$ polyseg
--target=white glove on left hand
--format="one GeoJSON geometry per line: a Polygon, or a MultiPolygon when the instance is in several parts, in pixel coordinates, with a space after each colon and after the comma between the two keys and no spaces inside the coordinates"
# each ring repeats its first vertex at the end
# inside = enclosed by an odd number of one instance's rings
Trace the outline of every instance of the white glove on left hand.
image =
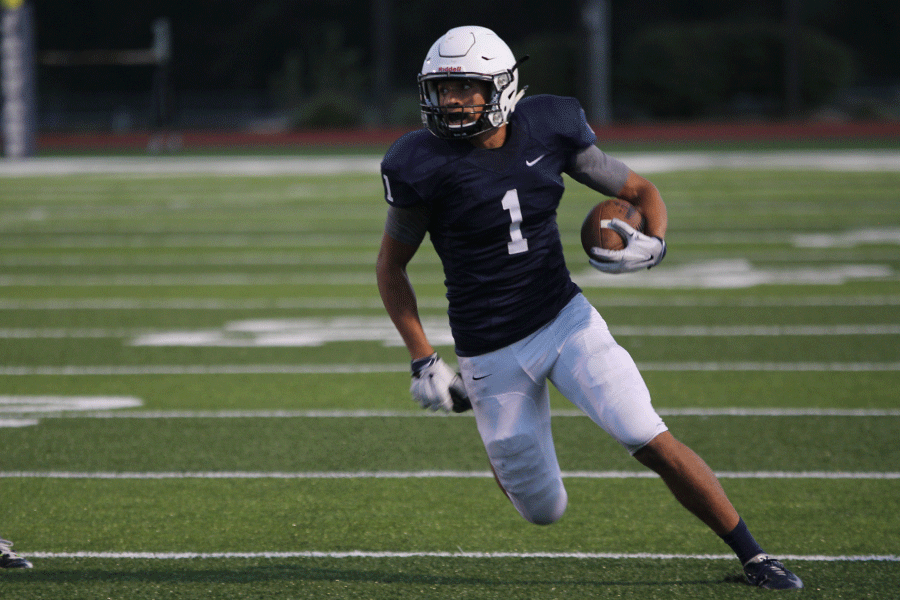
{"type": "Polygon", "coordinates": [[[638,231],[620,219],[612,219],[607,226],[622,235],[625,240],[625,247],[621,250],[608,250],[600,248],[593,248],[592,253],[595,258],[590,258],[589,263],[596,269],[606,273],[619,274],[650,268],[660,263],[666,254],[666,245],[663,239],[646,235],[638,231]]]}
{"type": "Polygon", "coordinates": [[[463,399],[467,402],[468,398],[461,377],[448,366],[435,352],[427,358],[413,361],[412,366],[412,380],[410,390],[413,397],[422,407],[433,411],[440,410],[447,412],[454,410],[454,403],[453,396],[463,399]]]}

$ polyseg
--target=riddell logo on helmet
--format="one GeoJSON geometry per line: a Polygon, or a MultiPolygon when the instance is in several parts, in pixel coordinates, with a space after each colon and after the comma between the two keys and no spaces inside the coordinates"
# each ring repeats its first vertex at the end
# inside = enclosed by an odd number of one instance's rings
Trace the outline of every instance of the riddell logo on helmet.
{"type": "Polygon", "coordinates": [[[440,67],[438,68],[438,72],[462,72],[463,68],[458,66],[456,67],[440,67]]]}

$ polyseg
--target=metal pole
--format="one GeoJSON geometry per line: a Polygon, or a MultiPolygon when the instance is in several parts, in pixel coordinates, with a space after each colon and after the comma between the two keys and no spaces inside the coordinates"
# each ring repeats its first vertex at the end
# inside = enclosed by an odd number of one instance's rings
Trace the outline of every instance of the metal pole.
{"type": "Polygon", "coordinates": [[[3,0],[2,29],[0,48],[0,77],[2,85],[2,129],[4,154],[10,158],[21,158],[31,156],[35,153],[36,143],[36,119],[35,63],[33,29],[33,8],[21,0],[3,0]]]}
{"type": "Polygon", "coordinates": [[[586,112],[590,122],[601,124],[608,124],[611,120],[610,97],[610,11],[610,0],[585,0],[582,15],[583,24],[587,32],[587,52],[588,56],[586,77],[588,93],[586,112]]]}

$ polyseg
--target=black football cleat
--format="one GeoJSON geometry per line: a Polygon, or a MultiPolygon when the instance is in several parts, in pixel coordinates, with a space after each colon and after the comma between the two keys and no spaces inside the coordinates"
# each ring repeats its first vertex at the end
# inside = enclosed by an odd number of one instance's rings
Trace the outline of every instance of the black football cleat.
{"type": "Polygon", "coordinates": [[[803,583],[800,578],[785,568],[782,563],[766,554],[760,554],[744,565],[744,572],[749,584],[763,589],[803,589],[803,583]]]}
{"type": "Polygon", "coordinates": [[[11,550],[12,542],[0,538],[0,568],[32,568],[33,566],[31,562],[20,556],[19,556],[11,550]]]}

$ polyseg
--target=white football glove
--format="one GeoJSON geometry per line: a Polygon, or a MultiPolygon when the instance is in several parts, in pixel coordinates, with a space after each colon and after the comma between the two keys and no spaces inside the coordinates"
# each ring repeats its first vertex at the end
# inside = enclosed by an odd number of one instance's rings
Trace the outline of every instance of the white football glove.
{"type": "Polygon", "coordinates": [[[460,375],[452,370],[435,352],[431,356],[411,362],[412,378],[410,391],[414,399],[424,408],[434,411],[441,410],[445,412],[461,412],[472,408],[460,375]]]}
{"type": "Polygon", "coordinates": [[[596,247],[592,249],[593,258],[589,258],[589,263],[598,270],[607,273],[618,274],[631,272],[650,268],[660,263],[666,254],[666,242],[660,238],[646,235],[638,231],[625,222],[619,219],[611,219],[607,227],[621,234],[625,240],[625,247],[620,250],[609,250],[596,247]]]}

